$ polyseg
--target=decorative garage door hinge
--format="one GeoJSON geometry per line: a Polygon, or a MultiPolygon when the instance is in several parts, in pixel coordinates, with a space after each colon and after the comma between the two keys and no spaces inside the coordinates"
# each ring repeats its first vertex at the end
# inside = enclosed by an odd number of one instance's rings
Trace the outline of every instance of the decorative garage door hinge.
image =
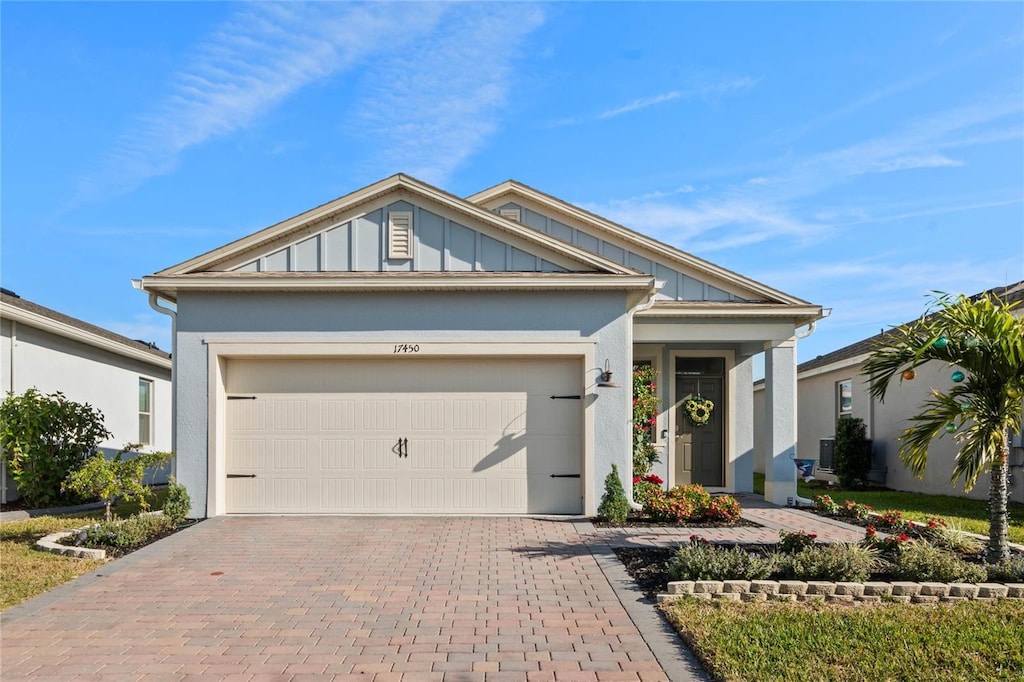
{"type": "Polygon", "coordinates": [[[577,400],[581,400],[581,395],[566,395],[554,396],[550,396],[551,399],[558,399],[577,400]]]}
{"type": "Polygon", "coordinates": [[[227,396],[227,400],[255,400],[258,398],[255,396],[227,396]]]}
{"type": "Polygon", "coordinates": [[[550,477],[555,478],[580,478],[580,474],[550,474],[550,477]]]}
{"type": "Polygon", "coordinates": [[[226,478],[256,478],[256,474],[226,474],[226,478]]]}

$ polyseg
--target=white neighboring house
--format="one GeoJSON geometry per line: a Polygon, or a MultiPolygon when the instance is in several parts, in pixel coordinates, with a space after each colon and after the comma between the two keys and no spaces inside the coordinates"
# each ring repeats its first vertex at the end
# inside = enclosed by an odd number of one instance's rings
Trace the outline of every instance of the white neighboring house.
{"type": "MultiPolygon", "coordinates": [[[[71,401],[89,404],[101,411],[111,437],[99,446],[109,455],[131,442],[142,442],[146,451],[168,451],[172,450],[171,407],[171,355],[149,344],[133,340],[26,300],[4,289],[0,294],[0,380],[5,397],[8,391],[18,395],[33,387],[45,394],[61,392],[71,401]]],[[[20,497],[5,468],[1,477],[0,498],[6,503],[20,497]]],[[[156,481],[165,480],[173,464],[156,474],[156,481]]]]}
{"type": "MultiPolygon", "coordinates": [[[[953,385],[950,376],[952,368],[941,363],[933,362],[918,368],[914,380],[892,383],[883,404],[871,397],[867,380],[862,374],[862,368],[875,344],[884,336],[884,332],[800,364],[797,369],[798,389],[798,457],[816,459],[815,478],[836,481],[831,469],[830,439],[834,437],[835,424],[841,416],[857,417],[864,421],[873,446],[873,463],[869,478],[892,489],[930,494],[964,495],[963,489],[950,484],[957,448],[953,438],[944,436],[933,441],[924,477],[919,479],[903,464],[898,455],[900,437],[912,417],[934,389],[945,391],[953,385]]],[[[1024,503],[1024,450],[1018,435],[1010,452],[1010,500],[1024,503]]],[[[1024,300],[1024,281],[1009,286],[995,288],[987,292],[1011,302],[1024,300]]],[[[986,500],[988,493],[987,474],[983,473],[968,497],[986,500]]],[[[764,471],[764,453],[759,448],[756,452],[756,471],[764,471]]],[[[755,405],[763,400],[763,386],[755,386],[755,405]]],[[[1016,313],[1024,312],[1024,308],[1018,307],[1016,313]]],[[[755,432],[761,427],[755,422],[755,432]]]]}

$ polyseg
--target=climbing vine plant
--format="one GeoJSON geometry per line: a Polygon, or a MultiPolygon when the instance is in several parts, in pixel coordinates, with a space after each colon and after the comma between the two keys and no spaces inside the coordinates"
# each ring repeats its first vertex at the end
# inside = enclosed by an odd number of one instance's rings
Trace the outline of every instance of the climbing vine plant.
{"type": "Polygon", "coordinates": [[[650,365],[639,365],[634,368],[633,380],[633,476],[644,476],[648,474],[653,463],[658,461],[658,455],[654,445],[657,416],[659,409],[659,400],[656,392],[655,373],[654,367],[650,365]]]}

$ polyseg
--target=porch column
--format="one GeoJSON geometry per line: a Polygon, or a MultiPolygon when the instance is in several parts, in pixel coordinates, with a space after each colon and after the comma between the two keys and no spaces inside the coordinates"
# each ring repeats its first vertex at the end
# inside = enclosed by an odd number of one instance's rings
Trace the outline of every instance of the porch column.
{"type": "Polygon", "coordinates": [[[785,506],[789,498],[796,499],[797,493],[796,481],[797,475],[795,464],[797,436],[797,389],[795,353],[796,345],[795,337],[775,345],[765,344],[765,451],[767,455],[765,487],[765,500],[774,504],[785,506]]]}
{"type": "Polygon", "coordinates": [[[728,462],[732,470],[727,482],[734,492],[753,492],[754,456],[754,417],[753,394],[753,360],[751,356],[737,356],[732,372],[732,380],[730,388],[733,396],[730,402],[733,423],[732,446],[732,456],[728,462]]]}

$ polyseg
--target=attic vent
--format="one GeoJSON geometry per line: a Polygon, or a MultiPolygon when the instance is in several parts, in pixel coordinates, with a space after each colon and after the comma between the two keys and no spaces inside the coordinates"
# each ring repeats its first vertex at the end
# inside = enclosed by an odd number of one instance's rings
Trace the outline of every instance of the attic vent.
{"type": "Polygon", "coordinates": [[[504,218],[517,222],[521,222],[521,210],[518,208],[501,208],[499,211],[499,215],[504,218]]]}
{"type": "Polygon", "coordinates": [[[388,228],[389,236],[388,258],[393,259],[413,259],[413,215],[411,211],[390,211],[389,216],[388,228]]]}

